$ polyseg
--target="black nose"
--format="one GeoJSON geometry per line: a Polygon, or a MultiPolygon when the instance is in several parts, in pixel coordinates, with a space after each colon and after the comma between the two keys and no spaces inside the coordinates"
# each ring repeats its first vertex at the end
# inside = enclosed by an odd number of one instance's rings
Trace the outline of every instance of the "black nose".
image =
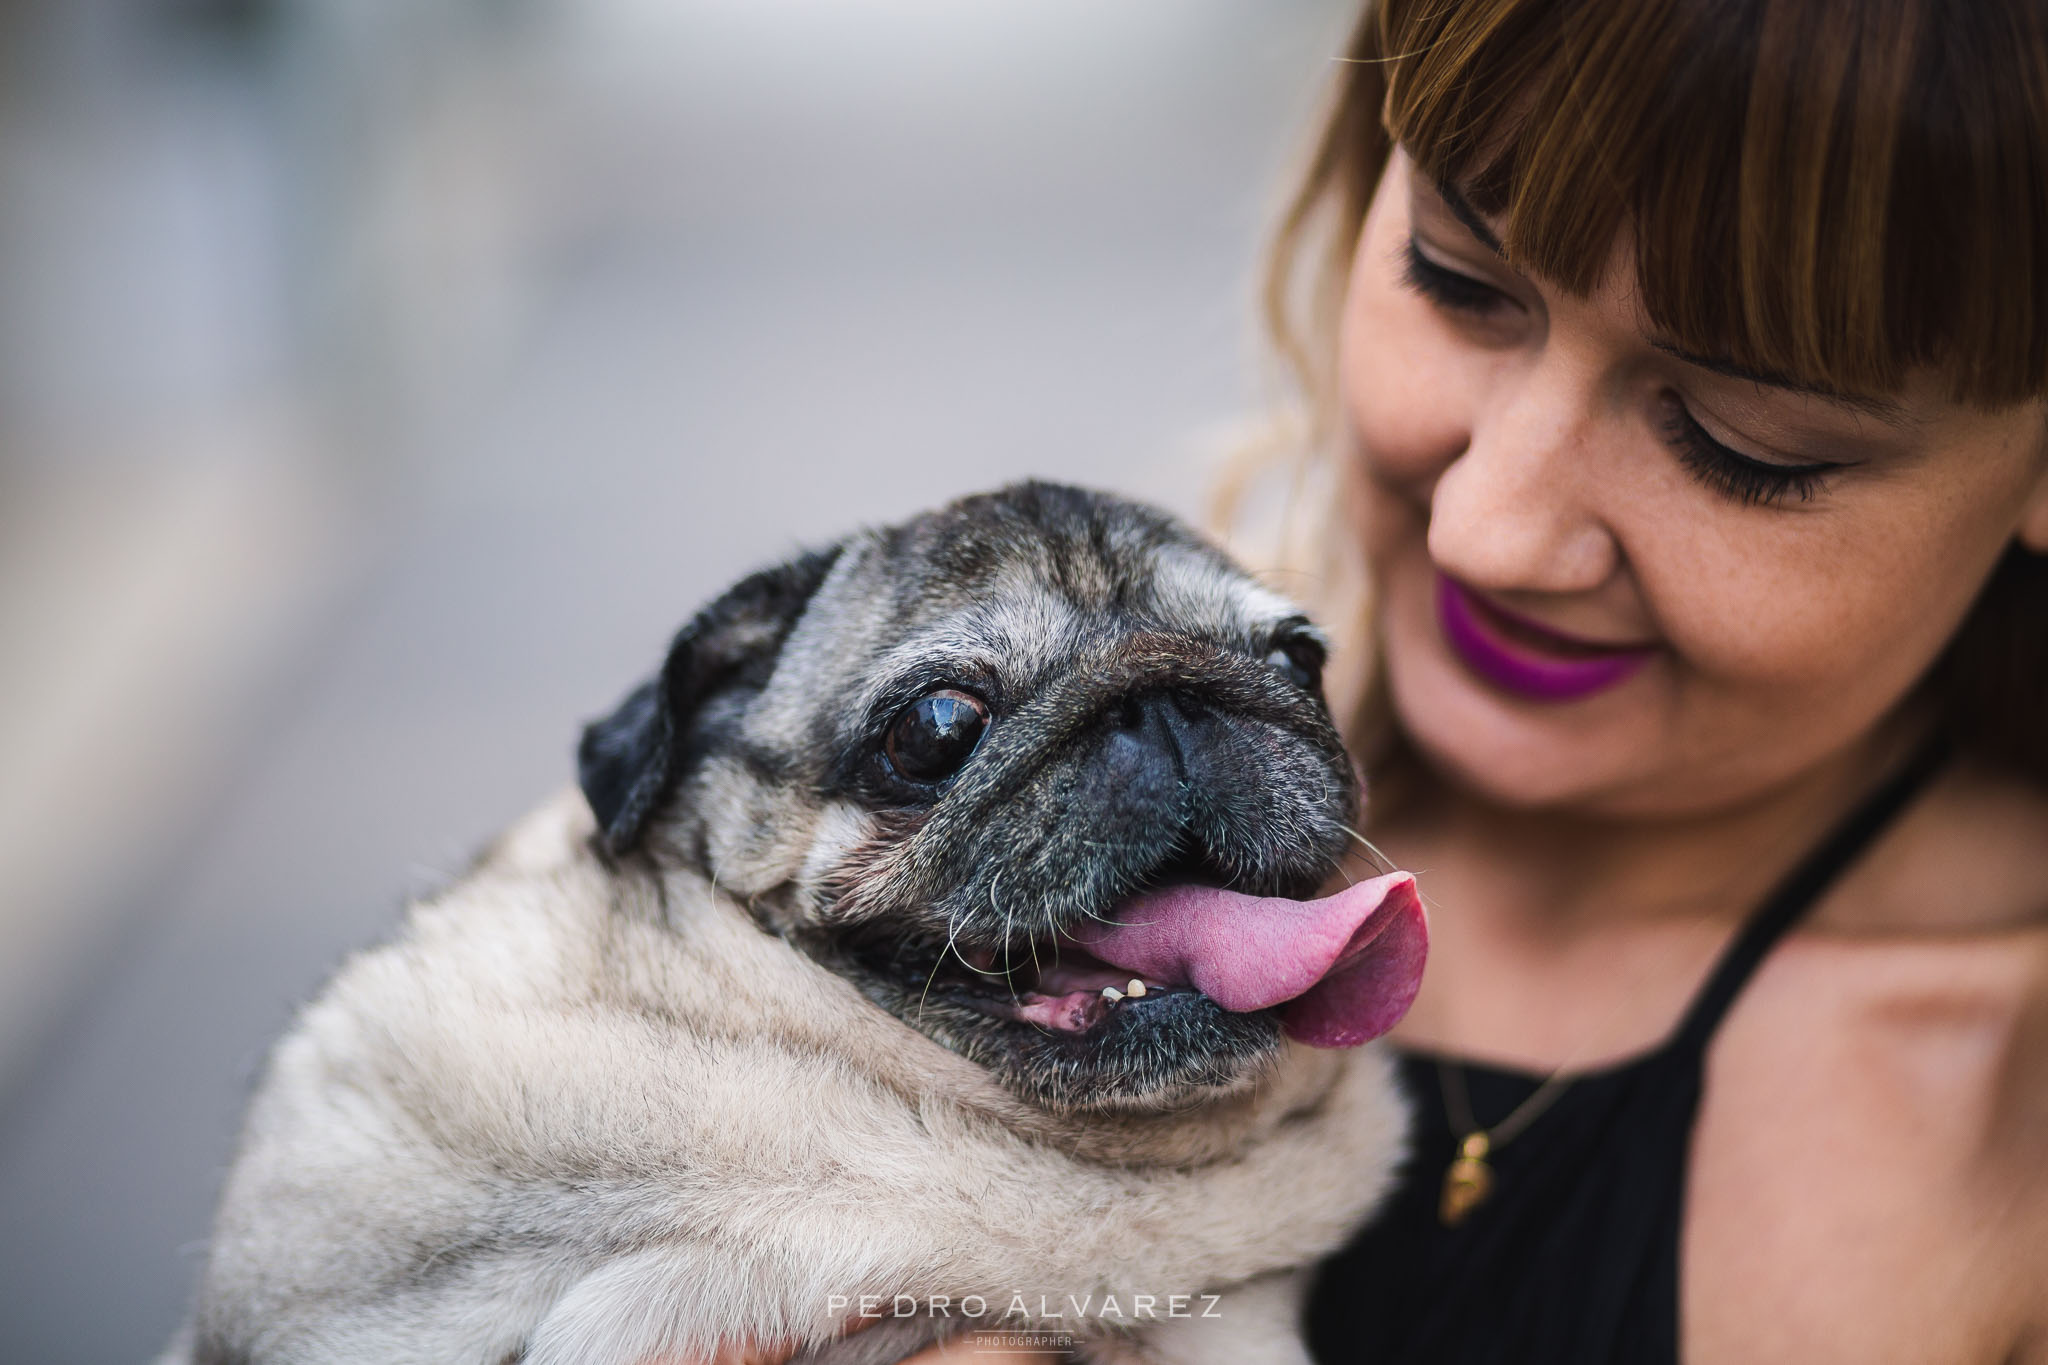
{"type": "Polygon", "coordinates": [[[1174,692],[1150,692],[1122,699],[1108,717],[1098,763],[1092,766],[1102,786],[1090,795],[1101,803],[1098,809],[1133,815],[1166,815],[1179,810],[1188,785],[1228,780],[1217,764],[1219,720],[1199,702],[1174,692]]]}
{"type": "Polygon", "coordinates": [[[1117,709],[1104,742],[1102,769],[1106,780],[1126,799],[1155,792],[1171,796],[1186,775],[1186,762],[1171,719],[1171,703],[1158,696],[1124,698],[1117,709]]]}

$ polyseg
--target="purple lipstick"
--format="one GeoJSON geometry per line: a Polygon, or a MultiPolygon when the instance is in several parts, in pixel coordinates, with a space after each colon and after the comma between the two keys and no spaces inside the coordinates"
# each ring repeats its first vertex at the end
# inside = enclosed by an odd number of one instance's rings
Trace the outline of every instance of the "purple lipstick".
{"type": "Polygon", "coordinates": [[[1655,649],[1641,647],[1607,647],[1575,639],[1505,612],[1485,602],[1447,576],[1437,574],[1438,617],[1451,648],[1474,673],[1503,690],[1537,701],[1569,701],[1587,696],[1626,680],[1654,655],[1655,649]]]}

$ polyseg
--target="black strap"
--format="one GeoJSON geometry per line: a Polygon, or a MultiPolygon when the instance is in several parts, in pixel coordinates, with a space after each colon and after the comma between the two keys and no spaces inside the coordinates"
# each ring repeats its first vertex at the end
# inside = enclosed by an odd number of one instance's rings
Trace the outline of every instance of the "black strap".
{"type": "Polygon", "coordinates": [[[1873,843],[1946,762],[1951,748],[1943,735],[1926,742],[1903,766],[1856,807],[1785,877],[1740,931],[1694,999],[1673,1040],[1678,1050],[1703,1048],[1758,965],[1786,932],[1796,925],[1832,882],[1873,843]]]}

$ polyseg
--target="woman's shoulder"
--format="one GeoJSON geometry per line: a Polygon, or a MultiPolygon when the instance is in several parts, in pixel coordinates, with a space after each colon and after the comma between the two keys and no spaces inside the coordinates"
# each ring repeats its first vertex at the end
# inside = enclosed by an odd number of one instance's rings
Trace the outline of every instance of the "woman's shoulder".
{"type": "MultiPolygon", "coordinates": [[[[1971,855],[2001,858],[2004,872],[1969,884],[1959,871],[1898,866],[1889,886],[1871,881],[1886,859],[1874,858],[1838,891],[1862,899],[1867,917],[1831,895],[1828,922],[1815,922],[1771,954],[1716,1039],[1697,1192],[1733,1217],[1700,1220],[1724,1245],[1754,1247],[1761,1228],[1778,1247],[1773,1275],[1828,1259],[1834,1264],[1807,1295],[1852,1311],[1898,1339],[1916,1339],[1933,1312],[1949,1315],[1942,1358],[2031,1360],[2015,1344],[2048,1331],[2048,1112],[2048,876],[2023,887],[2013,879],[2031,856],[1965,830],[1954,842],[1971,855]],[[1913,1286],[1948,1285],[1940,1304],[1913,1286]],[[1869,1230],[1845,1245],[1837,1235],[1851,1226],[1869,1230]],[[1898,901],[1931,896],[1912,913],[1898,901]]],[[[2005,806],[1995,816],[2005,827],[2048,818],[2048,810],[2005,806]]],[[[1922,830],[1949,833],[1947,812],[1922,830]]]]}
{"type": "MultiPolygon", "coordinates": [[[[1933,1067],[1929,1080],[1971,1075],[1986,1083],[2008,1069],[1993,1058],[2048,1045],[2036,1022],[2048,1007],[2048,790],[1970,761],[1957,761],[1867,855],[1841,877],[1774,963],[1794,994],[1826,1006],[1839,1025],[1864,1038],[1889,1040],[1911,1052],[1915,1045],[1937,1046],[1942,1038],[1972,1037],[1978,1065],[1933,1067]]],[[[2031,1057],[2038,1083],[2023,1074],[2013,1082],[2048,1087],[2048,1057],[2031,1057]]]]}
{"type": "Polygon", "coordinates": [[[1964,1239],[1987,1253],[1989,1274],[2021,1279],[2007,1288],[2015,1305],[2048,1305],[2048,1184],[2038,1174],[2048,1167],[2048,791],[1977,765],[1957,764],[1832,893],[1807,932],[1794,936],[1759,980],[1759,1025],[1782,1040],[1785,1027],[1811,1026],[1826,1043],[1811,1053],[1830,1072],[1822,1084],[1865,1135],[1857,1145],[1886,1157],[1896,1176],[1913,1170],[1912,1186],[1947,1207],[1964,1239]]]}
{"type": "Polygon", "coordinates": [[[2048,926],[2048,787],[1978,762],[1961,758],[1950,767],[1857,868],[1844,878],[1816,922],[1870,932],[1973,932],[2048,926]]]}
{"type": "Polygon", "coordinates": [[[2019,778],[1959,761],[1819,906],[1809,930],[1787,945],[1785,968],[1834,1003],[1841,1025],[1901,1056],[1901,1065],[1930,1086],[1976,1084],[1989,1122],[2027,1096],[2048,1107],[2048,792],[2019,778]],[[1944,1064],[1914,1057],[1929,1050],[1948,1054],[1944,1064]]]}
{"type": "Polygon", "coordinates": [[[1753,994],[1758,1023],[1778,1039],[1799,1035],[1831,1046],[1805,1051],[1833,1057],[1842,1077],[1898,1104],[1898,1115],[1929,1136],[1944,1130],[1978,1156],[1990,1157],[2015,1142],[2030,1149],[2037,1169],[2048,1168],[2048,916],[1984,926],[1887,927],[1854,931],[1821,928],[1793,937],[1761,971],[1753,994]]]}

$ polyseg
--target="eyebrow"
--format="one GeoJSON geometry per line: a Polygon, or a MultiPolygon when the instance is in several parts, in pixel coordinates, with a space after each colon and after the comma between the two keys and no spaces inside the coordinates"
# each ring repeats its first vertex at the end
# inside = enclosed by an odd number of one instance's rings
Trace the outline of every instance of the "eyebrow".
{"type": "Polygon", "coordinates": [[[1498,236],[1456,186],[1445,180],[1438,180],[1435,188],[1448,209],[1471,233],[1475,238],[1495,254],[1505,258],[1504,245],[1498,236]]]}
{"type": "MultiPolygon", "coordinates": [[[[1816,398],[1857,411],[1892,425],[1906,425],[1909,419],[1905,407],[1896,401],[1880,397],[1849,393],[1823,385],[1799,380],[1781,373],[1744,366],[1727,357],[1694,353],[1668,341],[1652,338],[1650,344],[1663,353],[1708,372],[1816,398]]],[[[1504,243],[1455,184],[1439,179],[1434,186],[1447,209],[1480,243],[1505,260],[1504,243]]]]}
{"type": "Polygon", "coordinates": [[[1744,366],[1726,357],[1694,353],[1666,340],[1651,337],[1650,344],[1659,351],[1683,362],[1716,374],[1812,397],[1857,411],[1892,425],[1908,425],[1909,416],[1904,406],[1893,400],[1875,396],[1849,393],[1823,385],[1795,379],[1781,373],[1744,366]]]}

